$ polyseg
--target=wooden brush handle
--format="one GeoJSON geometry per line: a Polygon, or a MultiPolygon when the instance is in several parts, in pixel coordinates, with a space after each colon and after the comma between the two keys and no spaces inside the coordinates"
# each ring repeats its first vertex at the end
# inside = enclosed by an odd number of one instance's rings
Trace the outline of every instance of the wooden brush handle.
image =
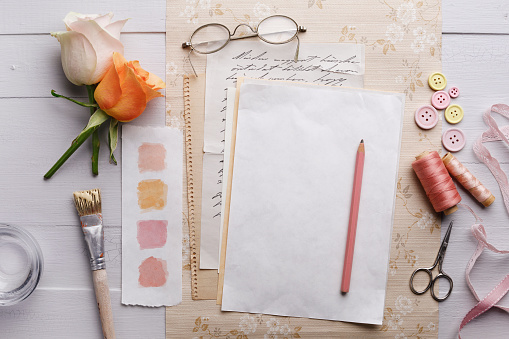
{"type": "Polygon", "coordinates": [[[93,279],[96,298],[98,304],[100,316],[104,338],[109,339],[115,339],[115,333],[112,313],[110,296],[107,277],[105,268],[100,270],[93,270],[93,279]]]}

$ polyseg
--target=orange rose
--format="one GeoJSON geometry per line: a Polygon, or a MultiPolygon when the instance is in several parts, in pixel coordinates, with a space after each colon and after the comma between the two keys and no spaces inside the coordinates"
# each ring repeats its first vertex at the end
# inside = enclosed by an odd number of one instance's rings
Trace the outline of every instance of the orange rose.
{"type": "Polygon", "coordinates": [[[124,122],[130,121],[142,114],[145,109],[147,102],[157,97],[163,96],[158,90],[165,88],[165,83],[157,76],[148,72],[141,68],[138,61],[132,61],[128,62],[120,53],[113,52],[113,64],[107,72],[103,79],[96,88],[94,96],[98,106],[109,115],[118,120],[124,122]]]}

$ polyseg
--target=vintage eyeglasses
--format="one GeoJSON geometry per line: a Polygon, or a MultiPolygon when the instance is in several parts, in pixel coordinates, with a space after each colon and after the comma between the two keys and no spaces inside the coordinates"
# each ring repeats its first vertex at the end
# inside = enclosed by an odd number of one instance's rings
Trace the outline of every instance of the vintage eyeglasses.
{"type": "Polygon", "coordinates": [[[189,42],[182,43],[182,48],[191,48],[188,55],[188,58],[194,73],[197,76],[196,72],[190,58],[191,51],[201,54],[210,54],[218,51],[222,49],[232,40],[236,40],[254,37],[257,37],[266,42],[272,44],[285,44],[297,38],[297,46],[294,58],[294,62],[298,60],[300,41],[298,37],[298,32],[306,32],[306,28],[297,24],[292,18],[282,15],[276,15],[265,18],[261,21],[256,29],[246,24],[240,24],[236,26],[232,34],[226,26],[217,23],[207,24],[196,29],[191,36],[189,42]],[[246,26],[254,33],[235,37],[234,36],[240,26],[246,26]]]}

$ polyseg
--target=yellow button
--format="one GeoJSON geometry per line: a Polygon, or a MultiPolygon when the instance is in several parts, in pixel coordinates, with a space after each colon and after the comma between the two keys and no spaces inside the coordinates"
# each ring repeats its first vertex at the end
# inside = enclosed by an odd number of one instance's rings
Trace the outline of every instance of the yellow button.
{"type": "Polygon", "coordinates": [[[431,89],[432,89],[436,91],[442,90],[446,87],[447,83],[445,76],[442,73],[436,72],[430,75],[428,79],[428,83],[431,89]]]}
{"type": "Polygon", "coordinates": [[[451,124],[456,124],[460,122],[463,118],[464,114],[462,107],[456,104],[452,104],[447,107],[445,111],[445,120],[451,124]]]}

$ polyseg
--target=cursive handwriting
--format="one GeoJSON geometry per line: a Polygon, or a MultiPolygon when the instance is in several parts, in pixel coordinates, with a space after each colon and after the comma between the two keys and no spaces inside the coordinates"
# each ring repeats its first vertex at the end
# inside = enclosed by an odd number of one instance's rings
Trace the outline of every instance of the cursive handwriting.
{"type": "Polygon", "coordinates": [[[222,168],[225,139],[226,88],[236,86],[237,78],[242,77],[293,82],[313,83],[318,85],[363,87],[364,62],[363,57],[363,46],[351,44],[300,44],[299,59],[294,61],[294,51],[292,44],[278,45],[271,45],[245,41],[229,45],[219,53],[211,54],[207,56],[206,100],[205,105],[204,158],[202,193],[202,232],[209,228],[219,232],[221,215],[223,172],[222,168]]]}

